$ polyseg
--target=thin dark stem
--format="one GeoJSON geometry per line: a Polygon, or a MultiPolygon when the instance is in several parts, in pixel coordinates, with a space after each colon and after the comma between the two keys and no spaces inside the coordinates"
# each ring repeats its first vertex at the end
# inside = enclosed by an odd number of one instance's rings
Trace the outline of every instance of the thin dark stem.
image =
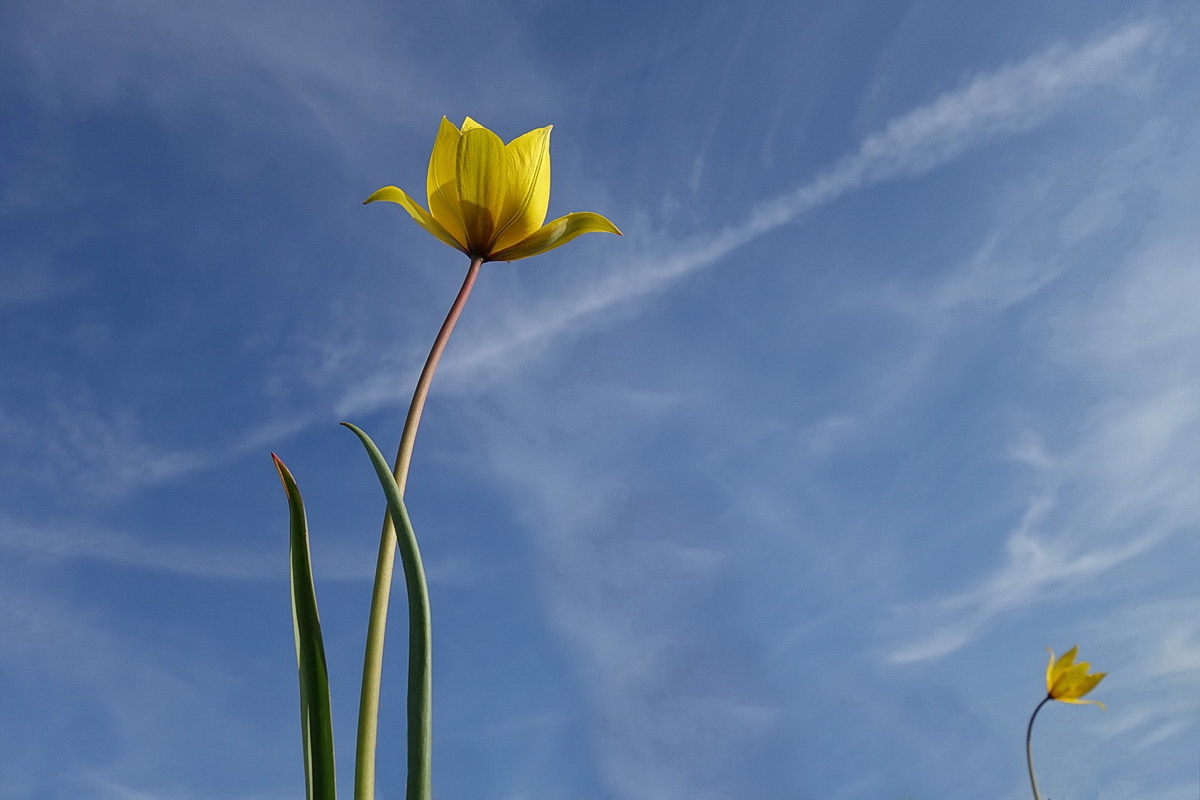
{"type": "MultiPolygon", "coordinates": [[[[386,622],[397,544],[396,530],[389,513],[384,519],[372,597],[360,700],[356,757],[355,800],[374,800],[375,767],[380,689],[386,622]]],[[[410,638],[407,714],[408,747],[407,800],[429,800],[431,796],[431,730],[430,625],[428,595],[418,556],[415,561],[417,574],[405,573],[409,596],[410,638]]],[[[436,368],[478,276],[484,259],[474,257],[461,287],[435,339],[417,383],[402,433],[393,471],[400,493],[404,493],[418,426],[436,368]]]]}
{"type": "Polygon", "coordinates": [[[1053,698],[1048,694],[1035,708],[1031,715],[1027,728],[1026,741],[1026,752],[1028,769],[1033,793],[1035,800],[1041,800],[1033,765],[1031,740],[1033,725],[1038,713],[1043,706],[1053,698]]]}

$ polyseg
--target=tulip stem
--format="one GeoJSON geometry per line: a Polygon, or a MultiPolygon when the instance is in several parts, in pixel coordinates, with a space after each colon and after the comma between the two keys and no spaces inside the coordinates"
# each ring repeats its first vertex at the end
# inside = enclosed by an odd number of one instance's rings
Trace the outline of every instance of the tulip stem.
{"type": "MultiPolygon", "coordinates": [[[[386,621],[397,546],[412,550],[401,555],[409,593],[409,661],[407,707],[407,800],[431,800],[431,635],[428,593],[415,540],[398,542],[391,514],[385,514],[372,595],[360,698],[355,769],[355,800],[374,800],[379,703],[386,621]]],[[[472,260],[464,281],[435,339],[418,380],[403,429],[393,470],[400,494],[404,493],[417,431],[435,370],[478,276],[484,258],[477,257],[472,260]]]]}
{"type": "Polygon", "coordinates": [[[393,472],[402,494],[405,488],[417,431],[433,376],[446,345],[470,294],[483,264],[483,258],[477,257],[472,260],[464,281],[436,337],[416,386],[402,433],[393,472]]]}
{"type": "Polygon", "coordinates": [[[1044,705],[1052,699],[1052,695],[1048,694],[1035,708],[1031,715],[1027,728],[1026,743],[1026,752],[1028,769],[1033,793],[1035,800],[1041,800],[1033,765],[1031,740],[1033,725],[1038,713],[1044,705]]]}

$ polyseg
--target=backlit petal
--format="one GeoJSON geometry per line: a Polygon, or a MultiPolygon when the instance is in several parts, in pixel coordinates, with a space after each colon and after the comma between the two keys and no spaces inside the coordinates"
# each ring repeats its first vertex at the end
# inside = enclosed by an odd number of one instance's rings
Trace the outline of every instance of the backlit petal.
{"type": "Polygon", "coordinates": [[[1096,673],[1085,677],[1076,687],[1077,696],[1083,696],[1089,693],[1105,677],[1107,673],[1096,673]]]}
{"type": "Polygon", "coordinates": [[[1051,656],[1049,665],[1047,669],[1047,689],[1053,696],[1056,690],[1056,686],[1060,685],[1062,676],[1065,671],[1071,667],[1077,652],[1077,645],[1073,647],[1056,660],[1054,654],[1053,650],[1050,650],[1051,656]]]}
{"type": "Polygon", "coordinates": [[[1073,704],[1093,704],[1098,706],[1102,709],[1106,710],[1105,705],[1101,702],[1096,700],[1073,698],[1054,698],[1058,701],[1073,704]]]}
{"type": "Polygon", "coordinates": [[[430,158],[427,179],[427,193],[430,214],[458,241],[465,244],[467,240],[462,214],[459,205],[457,182],[457,152],[462,133],[444,116],[441,121],[430,158]]]}
{"type": "Polygon", "coordinates": [[[513,246],[494,253],[487,258],[492,261],[510,261],[543,253],[561,245],[584,233],[596,232],[613,233],[621,236],[619,229],[603,216],[590,212],[577,212],[559,218],[543,226],[525,239],[513,246]]]}
{"type": "Polygon", "coordinates": [[[498,251],[515,245],[539,229],[544,223],[549,202],[550,186],[550,168],[549,139],[552,125],[525,133],[504,147],[508,166],[508,181],[504,206],[500,216],[501,226],[492,249],[498,251]]]}
{"type": "Polygon", "coordinates": [[[1064,670],[1070,667],[1074,662],[1079,647],[1075,645],[1063,654],[1056,665],[1056,669],[1060,670],[1064,670]]]}
{"type": "Polygon", "coordinates": [[[466,130],[459,139],[457,162],[458,201],[466,234],[469,256],[487,256],[498,229],[498,217],[503,207],[507,184],[507,162],[502,140],[489,129],[478,127],[466,130]]]}
{"type": "Polygon", "coordinates": [[[463,252],[467,252],[465,245],[459,242],[428,212],[403,191],[393,186],[387,186],[378,190],[365,200],[364,204],[379,201],[387,201],[399,204],[427,231],[448,245],[463,252]]]}

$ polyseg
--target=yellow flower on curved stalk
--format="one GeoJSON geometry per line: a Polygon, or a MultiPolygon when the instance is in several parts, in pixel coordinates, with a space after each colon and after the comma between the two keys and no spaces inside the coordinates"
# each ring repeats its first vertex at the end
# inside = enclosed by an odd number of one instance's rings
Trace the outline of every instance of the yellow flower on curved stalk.
{"type": "Polygon", "coordinates": [[[1074,663],[1078,647],[1074,646],[1056,660],[1053,650],[1050,650],[1050,659],[1046,673],[1046,684],[1049,697],[1058,701],[1077,704],[1092,703],[1104,708],[1103,704],[1098,701],[1081,699],[1099,684],[1107,673],[1098,673],[1088,674],[1091,665],[1087,662],[1074,663]]]}
{"type": "Polygon", "coordinates": [[[1107,673],[1097,673],[1089,674],[1090,664],[1086,662],[1074,663],[1078,648],[1077,644],[1060,657],[1056,658],[1053,650],[1049,650],[1050,658],[1046,671],[1047,694],[1037,705],[1031,715],[1027,726],[1025,743],[1027,764],[1034,800],[1041,800],[1033,764],[1032,745],[1032,732],[1034,723],[1040,710],[1052,700],[1075,704],[1092,703],[1104,710],[1104,705],[1098,701],[1081,699],[1100,683],[1107,673]]]}
{"type": "Polygon", "coordinates": [[[576,212],[543,224],[548,210],[550,179],[549,139],[552,126],[535,129],[506,144],[493,132],[467,117],[460,129],[443,116],[431,155],[427,180],[428,211],[396,186],[381,187],[363,203],[385,200],[401,205],[424,229],[448,245],[482,261],[509,261],[544,253],[586,232],[621,233],[606,217],[590,212],[576,212]]]}

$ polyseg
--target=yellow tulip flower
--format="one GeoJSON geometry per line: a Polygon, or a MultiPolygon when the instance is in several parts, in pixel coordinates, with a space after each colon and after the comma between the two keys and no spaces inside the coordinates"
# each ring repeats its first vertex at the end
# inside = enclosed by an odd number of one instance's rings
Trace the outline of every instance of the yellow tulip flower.
{"type": "Polygon", "coordinates": [[[1050,650],[1050,659],[1046,673],[1046,684],[1049,697],[1058,701],[1077,704],[1090,703],[1105,707],[1098,701],[1081,699],[1099,684],[1107,673],[1088,674],[1091,665],[1087,662],[1073,663],[1077,652],[1077,645],[1073,647],[1056,660],[1053,650],[1050,650]]]}
{"type": "Polygon", "coordinates": [[[1074,646],[1060,657],[1056,658],[1053,650],[1049,650],[1050,658],[1046,673],[1047,694],[1037,705],[1031,715],[1027,727],[1025,744],[1028,770],[1032,789],[1035,800],[1041,800],[1033,764],[1032,745],[1032,733],[1034,722],[1041,708],[1052,700],[1075,704],[1092,703],[1103,709],[1103,704],[1098,701],[1081,699],[1098,685],[1107,673],[1088,674],[1091,665],[1087,662],[1074,663],[1078,647],[1074,646]]]}
{"type": "Polygon", "coordinates": [[[548,207],[550,183],[549,139],[552,126],[535,129],[506,144],[494,133],[468,117],[460,128],[443,117],[431,154],[427,180],[428,211],[396,186],[381,187],[363,203],[385,200],[399,204],[429,233],[473,259],[485,261],[509,261],[544,253],[586,232],[621,232],[604,216],[589,212],[571,213],[543,225],[548,207]]]}

